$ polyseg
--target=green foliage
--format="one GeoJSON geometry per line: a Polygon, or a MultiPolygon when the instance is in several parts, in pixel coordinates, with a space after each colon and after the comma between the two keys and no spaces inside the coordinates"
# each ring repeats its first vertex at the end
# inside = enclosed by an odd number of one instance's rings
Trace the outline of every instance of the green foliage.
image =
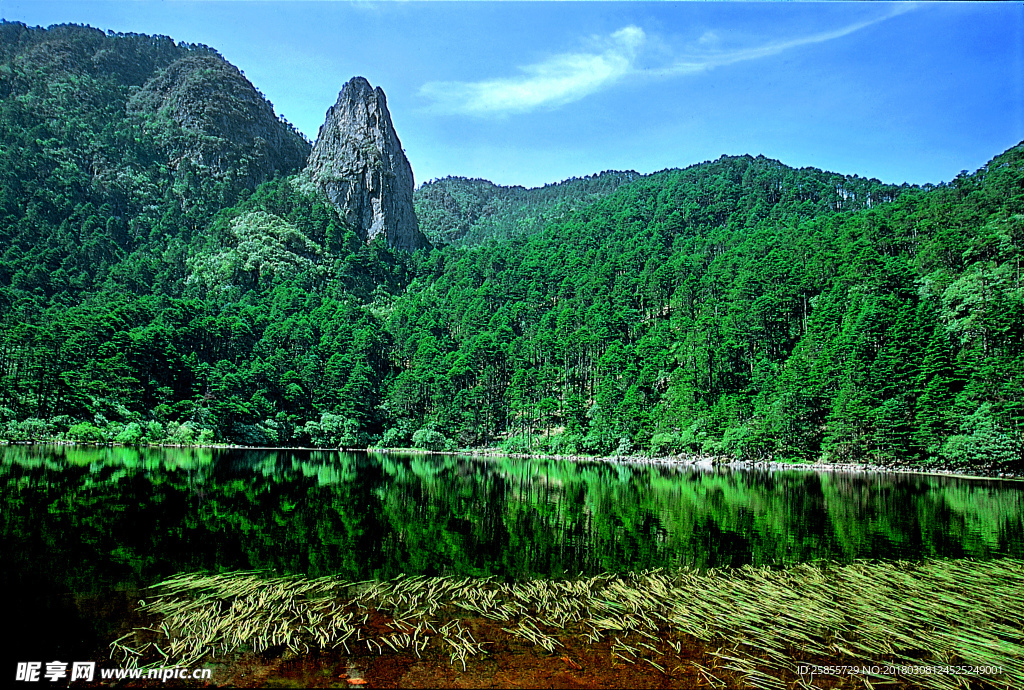
{"type": "Polygon", "coordinates": [[[145,436],[147,440],[154,443],[158,443],[164,440],[166,436],[163,425],[159,421],[153,420],[148,423],[145,436]]]}
{"type": "Polygon", "coordinates": [[[661,432],[653,435],[651,442],[651,450],[655,455],[662,456],[666,456],[680,451],[684,446],[681,435],[676,432],[661,432]]]}
{"type": "Polygon", "coordinates": [[[72,426],[67,433],[68,438],[77,442],[90,443],[101,443],[106,441],[106,437],[102,430],[91,423],[87,422],[83,422],[72,426]]]}
{"type": "Polygon", "coordinates": [[[372,441],[437,449],[502,444],[511,451],[563,453],[707,453],[754,459],[962,463],[1020,469],[1024,423],[1024,294],[1020,281],[1024,231],[1024,148],[1017,146],[949,184],[919,190],[741,155],[647,176],[612,172],[530,190],[453,177],[428,183],[415,192],[420,225],[441,248],[410,254],[359,239],[294,171],[307,148],[238,72],[209,48],[69,26],[44,30],[3,23],[0,59],[0,427],[8,440],[60,437],[133,443],[365,446],[372,441]]]}
{"type": "Polygon", "coordinates": [[[492,240],[507,240],[515,236],[531,234],[576,209],[584,207],[639,177],[635,171],[606,171],[599,174],[572,179],[538,188],[526,189],[520,186],[504,187],[485,180],[450,177],[429,181],[414,191],[415,210],[422,230],[434,245],[452,244],[473,245],[492,240]]]}
{"type": "MultiPolygon", "coordinates": [[[[796,171],[764,158],[730,158],[636,180],[533,233],[504,243],[435,251],[405,295],[392,303],[388,328],[409,368],[388,397],[406,413],[439,420],[452,432],[468,421],[479,428],[484,399],[496,400],[508,451],[541,452],[563,435],[586,453],[697,452],[761,459],[909,462],[932,460],[971,409],[988,400],[984,414],[1012,440],[1021,436],[1021,396],[992,375],[1020,381],[1021,347],[1007,334],[1019,334],[1022,299],[1018,278],[1021,196],[1012,180],[1022,178],[1019,146],[956,185],[919,191],[807,169],[796,171]],[[470,354],[476,339],[501,332],[501,348],[482,356],[470,354]]],[[[446,180],[438,204],[447,210],[471,209],[490,187],[479,181],[446,180]]]]}
{"type": "Polygon", "coordinates": [[[365,448],[368,444],[368,435],[361,429],[358,420],[334,414],[323,413],[319,422],[310,421],[305,424],[304,430],[311,438],[314,445],[318,447],[335,448],[365,448]]]}
{"type": "Polygon", "coordinates": [[[165,435],[161,442],[173,445],[192,445],[196,443],[197,437],[197,428],[190,422],[180,423],[169,422],[167,425],[165,435]]]}
{"type": "Polygon", "coordinates": [[[416,431],[412,436],[412,441],[413,447],[433,451],[450,451],[455,449],[455,443],[433,428],[424,428],[416,431]]]}
{"type": "Polygon", "coordinates": [[[388,428],[384,433],[380,441],[380,446],[387,448],[398,448],[409,447],[412,442],[412,437],[415,430],[410,420],[406,419],[400,419],[395,426],[388,428]]]}
{"type": "Polygon", "coordinates": [[[270,285],[274,277],[288,275],[308,269],[318,262],[323,250],[292,224],[273,214],[261,210],[243,214],[231,220],[227,238],[229,245],[218,252],[199,255],[187,261],[191,281],[199,282],[209,289],[223,290],[235,285],[270,285]]]}
{"type": "Polygon", "coordinates": [[[1000,426],[990,404],[985,404],[963,420],[960,434],[950,436],[942,446],[941,454],[944,460],[954,466],[982,467],[987,466],[1003,470],[1015,468],[1024,454],[1024,448],[1019,437],[1015,437],[1009,430],[1000,426]]]}
{"type": "Polygon", "coordinates": [[[176,44],[167,37],[106,33],[88,27],[67,25],[41,29],[3,21],[4,49],[0,62],[0,286],[14,292],[4,292],[0,305],[24,320],[33,320],[40,296],[65,305],[98,291],[109,279],[133,293],[146,294],[184,279],[181,264],[186,244],[205,229],[214,213],[264,180],[299,170],[310,147],[289,124],[279,120],[271,107],[234,67],[207,46],[176,44]]]}
{"type": "Polygon", "coordinates": [[[10,441],[25,441],[49,439],[54,437],[53,425],[44,420],[36,418],[30,418],[19,421],[12,419],[5,421],[0,429],[0,438],[10,441]]]}
{"type": "Polygon", "coordinates": [[[114,438],[114,442],[130,445],[137,445],[142,442],[145,433],[141,425],[136,422],[131,422],[125,426],[114,438]]]}
{"type": "Polygon", "coordinates": [[[576,455],[582,452],[584,445],[584,438],[578,433],[566,432],[566,433],[554,435],[550,437],[545,445],[545,452],[556,455],[576,455]]]}

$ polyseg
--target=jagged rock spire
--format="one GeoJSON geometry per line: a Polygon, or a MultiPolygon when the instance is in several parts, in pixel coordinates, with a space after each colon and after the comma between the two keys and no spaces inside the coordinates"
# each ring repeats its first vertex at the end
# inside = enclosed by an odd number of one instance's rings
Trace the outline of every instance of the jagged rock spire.
{"type": "Polygon", "coordinates": [[[362,240],[371,241],[383,232],[390,246],[410,250],[430,246],[419,230],[413,206],[414,183],[412,169],[394,129],[382,88],[373,89],[364,77],[355,77],[344,85],[334,106],[329,109],[309,158],[306,170],[313,182],[362,240]]]}

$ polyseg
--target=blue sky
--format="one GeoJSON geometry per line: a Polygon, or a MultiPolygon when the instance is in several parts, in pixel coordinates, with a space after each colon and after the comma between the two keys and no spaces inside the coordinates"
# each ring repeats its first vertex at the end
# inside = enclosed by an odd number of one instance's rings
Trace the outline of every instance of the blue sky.
{"type": "Polygon", "coordinates": [[[504,184],[535,186],[610,169],[634,169],[645,173],[735,154],[763,154],[793,166],[810,166],[897,183],[937,183],[978,167],[1024,138],[1024,7],[1019,3],[803,3],[363,2],[124,0],[98,1],[0,0],[0,16],[28,24],[83,23],[107,30],[169,35],[177,40],[209,44],[240,68],[287,119],[313,139],[343,82],[358,74],[385,90],[395,125],[419,182],[448,175],[480,177],[504,184]]]}

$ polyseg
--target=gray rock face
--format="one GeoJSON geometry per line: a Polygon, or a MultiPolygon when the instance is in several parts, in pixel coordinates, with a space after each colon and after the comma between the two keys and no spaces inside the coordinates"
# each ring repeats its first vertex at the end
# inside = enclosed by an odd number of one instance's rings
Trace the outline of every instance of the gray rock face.
{"type": "Polygon", "coordinates": [[[393,127],[383,90],[372,88],[365,78],[355,77],[344,85],[334,106],[329,109],[307,163],[306,172],[319,190],[326,195],[339,214],[364,241],[371,241],[383,232],[389,246],[412,251],[430,245],[419,229],[413,206],[414,181],[411,167],[393,127]]]}

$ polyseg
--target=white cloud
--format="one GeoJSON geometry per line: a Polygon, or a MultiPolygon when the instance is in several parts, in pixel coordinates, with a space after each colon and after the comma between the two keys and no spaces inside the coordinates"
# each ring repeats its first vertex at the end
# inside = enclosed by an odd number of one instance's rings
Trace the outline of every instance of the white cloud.
{"type": "Polygon", "coordinates": [[[588,95],[611,85],[634,71],[636,56],[646,40],[643,30],[635,26],[627,26],[601,41],[597,51],[558,54],[542,62],[520,68],[524,76],[474,82],[430,82],[421,87],[420,93],[432,99],[439,110],[482,116],[529,112],[543,106],[556,106],[580,100],[588,95]]]}
{"type": "Polygon", "coordinates": [[[716,31],[707,31],[698,39],[698,44],[705,46],[716,46],[721,41],[716,31]]]}
{"type": "MultiPolygon", "coordinates": [[[[759,59],[775,55],[794,48],[826,42],[846,36],[915,8],[914,3],[900,3],[887,15],[857,23],[831,31],[779,42],[719,53],[695,54],[686,58],[678,60],[666,67],[645,71],[644,75],[652,77],[664,77],[691,73],[744,61],[759,59]]],[[[719,38],[712,32],[707,32],[697,43],[708,44],[707,37],[711,36],[714,42],[719,38]]]]}
{"type": "Polygon", "coordinates": [[[486,117],[530,112],[542,107],[555,107],[578,101],[591,94],[614,85],[627,76],[642,76],[648,78],[664,78],[699,72],[721,66],[768,57],[797,47],[821,43],[843,37],[914,8],[914,3],[900,3],[887,15],[830,31],[774,43],[728,51],[717,51],[721,36],[715,31],[707,31],[698,39],[696,51],[685,57],[669,58],[665,66],[639,69],[637,57],[649,43],[644,31],[635,25],[627,26],[606,37],[591,39],[592,51],[557,54],[537,64],[520,67],[521,76],[472,82],[429,82],[421,87],[420,94],[433,102],[431,110],[486,117]]]}

